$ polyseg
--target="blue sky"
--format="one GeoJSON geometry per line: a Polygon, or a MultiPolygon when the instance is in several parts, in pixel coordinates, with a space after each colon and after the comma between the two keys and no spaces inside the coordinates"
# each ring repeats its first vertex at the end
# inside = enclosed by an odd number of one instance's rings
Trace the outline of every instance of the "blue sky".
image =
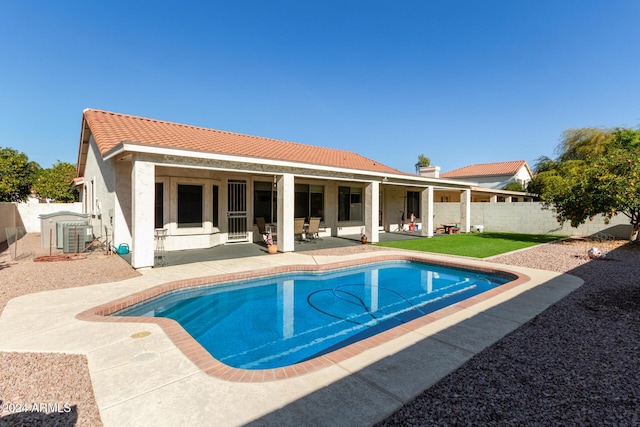
{"type": "Polygon", "coordinates": [[[640,3],[636,0],[544,0],[300,1],[75,1],[0,0],[0,146],[20,150],[45,168],[60,160],[76,164],[82,110],[88,107],[223,130],[354,151],[405,172],[413,172],[419,154],[425,155],[444,172],[470,164],[524,159],[532,165],[539,156],[552,156],[563,130],[580,127],[639,126],[640,120],[640,3]]]}

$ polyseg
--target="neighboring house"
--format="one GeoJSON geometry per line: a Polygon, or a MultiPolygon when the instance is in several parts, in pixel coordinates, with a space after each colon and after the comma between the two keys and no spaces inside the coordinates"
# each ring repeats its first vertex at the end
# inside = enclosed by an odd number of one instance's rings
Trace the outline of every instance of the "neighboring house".
{"type": "Polygon", "coordinates": [[[521,160],[516,161],[500,162],[470,165],[441,174],[439,177],[449,179],[458,179],[477,182],[479,187],[490,189],[501,190],[505,188],[508,183],[516,182],[526,189],[527,182],[531,181],[533,175],[526,161],[521,160]]]}
{"type": "Polygon", "coordinates": [[[165,233],[164,248],[168,251],[211,247],[223,244],[260,241],[254,218],[261,217],[277,226],[278,251],[287,252],[295,250],[294,217],[321,217],[324,235],[358,234],[362,228],[371,242],[378,242],[380,231],[397,229],[402,214],[406,219],[412,211],[422,224],[421,234],[433,236],[433,205],[435,188],[456,193],[460,201],[462,231],[469,231],[471,183],[404,173],[352,152],[282,141],[97,110],[87,109],[83,113],[80,135],[76,184],[79,188],[84,212],[90,214],[94,232],[98,237],[108,232],[116,246],[125,242],[131,247],[133,268],[145,268],[154,266],[155,231],[161,229],[165,233]]]}
{"type": "MultiPolygon", "coordinates": [[[[535,200],[537,195],[520,191],[511,191],[502,189],[508,184],[489,187],[490,184],[496,181],[501,182],[518,182],[524,186],[531,178],[530,171],[525,161],[511,162],[494,163],[482,165],[473,165],[440,175],[440,167],[436,166],[423,167],[419,169],[420,175],[433,178],[461,179],[474,182],[471,191],[471,202],[489,202],[493,203],[504,202],[531,202],[535,200]],[[504,175],[490,175],[493,173],[504,173],[504,175]],[[465,171],[474,175],[464,176],[465,171]],[[513,173],[505,173],[510,169],[513,173]],[[488,175],[481,175],[482,171],[488,175]]],[[[460,203],[460,192],[440,189],[435,191],[434,202],[455,203],[460,203]]]]}

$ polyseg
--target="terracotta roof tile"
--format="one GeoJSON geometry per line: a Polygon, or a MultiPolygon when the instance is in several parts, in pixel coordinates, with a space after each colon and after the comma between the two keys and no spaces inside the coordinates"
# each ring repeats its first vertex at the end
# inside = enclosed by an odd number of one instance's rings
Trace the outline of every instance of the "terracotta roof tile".
{"type": "Polygon", "coordinates": [[[102,156],[121,142],[127,142],[156,147],[240,156],[285,161],[386,173],[402,173],[397,170],[352,152],[235,133],[151,119],[98,110],[88,109],[84,111],[84,117],[96,141],[102,156]]]}
{"type": "Polygon", "coordinates": [[[470,165],[440,174],[440,178],[459,178],[470,177],[487,176],[510,175],[515,175],[522,167],[527,165],[525,160],[519,160],[515,161],[500,162],[470,165]]]}

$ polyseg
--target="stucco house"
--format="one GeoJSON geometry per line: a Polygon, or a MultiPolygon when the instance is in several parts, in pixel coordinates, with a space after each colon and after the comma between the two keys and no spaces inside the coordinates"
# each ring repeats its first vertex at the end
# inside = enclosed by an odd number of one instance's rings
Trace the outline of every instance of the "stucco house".
{"type": "Polygon", "coordinates": [[[165,232],[164,249],[168,251],[212,247],[219,245],[248,243],[262,240],[254,224],[257,217],[263,217],[277,229],[278,251],[285,252],[295,251],[294,217],[321,217],[324,236],[335,236],[359,233],[363,228],[371,243],[379,241],[379,233],[397,229],[402,213],[414,212],[423,235],[432,237],[434,191],[444,190],[460,194],[461,231],[469,231],[471,183],[404,173],[352,152],[223,131],[86,108],[82,116],[76,179],[74,183],[79,186],[84,213],[89,214],[95,235],[112,234],[114,244],[128,243],[132,254],[131,261],[133,268],[153,268],[156,230],[165,232]]]}
{"type": "Polygon", "coordinates": [[[440,174],[440,177],[448,179],[458,179],[477,182],[479,187],[483,188],[500,190],[504,189],[507,184],[514,182],[518,183],[524,188],[529,181],[531,181],[533,175],[526,161],[522,160],[499,162],[470,165],[440,174]]]}

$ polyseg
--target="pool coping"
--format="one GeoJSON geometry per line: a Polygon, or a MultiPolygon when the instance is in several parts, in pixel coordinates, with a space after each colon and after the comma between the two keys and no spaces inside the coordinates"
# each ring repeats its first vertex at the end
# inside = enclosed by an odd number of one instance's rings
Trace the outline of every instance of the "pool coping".
{"type": "Polygon", "coordinates": [[[437,259],[432,256],[404,253],[378,254],[361,258],[321,264],[292,264],[251,271],[236,272],[167,282],[99,305],[77,314],[76,319],[84,321],[126,323],[151,323],[159,326],[179,350],[203,372],[211,376],[225,381],[249,383],[268,382],[294,378],[312,373],[355,357],[362,353],[477,305],[530,281],[530,277],[522,272],[517,272],[508,268],[471,264],[453,259],[437,259]],[[235,368],[218,361],[177,322],[171,319],[133,316],[129,317],[112,316],[112,314],[149,299],[180,290],[195,289],[235,281],[253,279],[288,273],[307,272],[324,272],[390,261],[410,261],[513,277],[513,280],[482,293],[346,346],[306,361],[279,368],[252,370],[235,368]]]}

